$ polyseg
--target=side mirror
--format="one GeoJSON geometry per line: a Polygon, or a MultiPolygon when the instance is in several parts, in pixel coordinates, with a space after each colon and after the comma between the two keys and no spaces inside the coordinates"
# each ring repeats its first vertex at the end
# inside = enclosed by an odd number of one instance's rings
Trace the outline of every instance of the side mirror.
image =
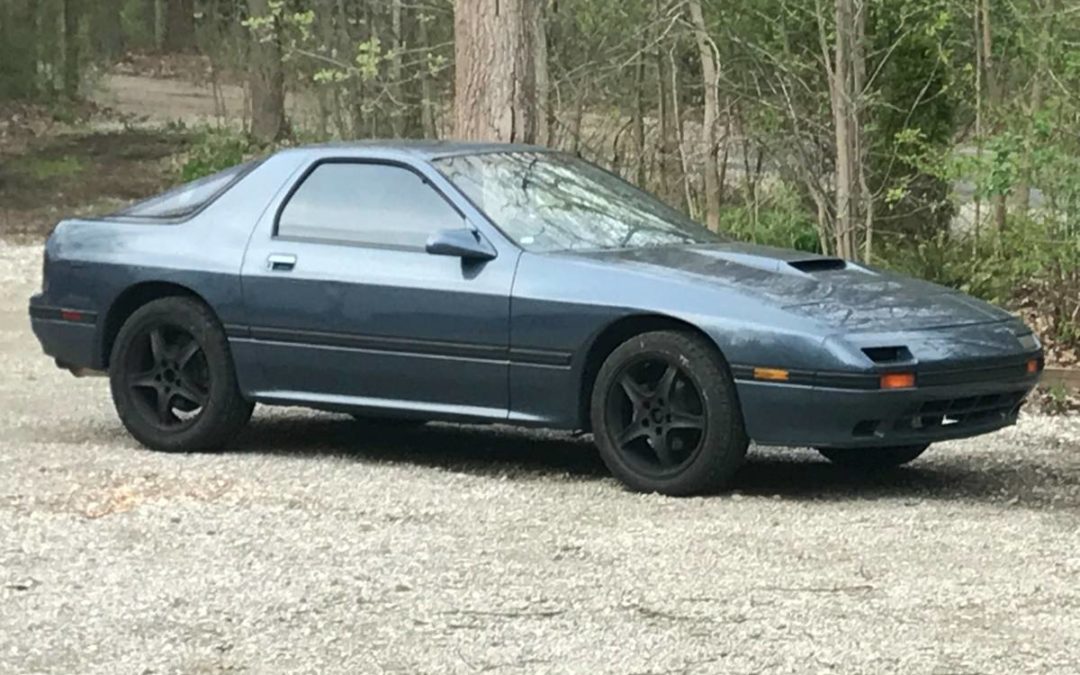
{"type": "Polygon", "coordinates": [[[496,252],[493,247],[476,232],[465,228],[455,228],[437,231],[428,238],[425,249],[427,253],[437,255],[456,256],[468,261],[486,261],[496,258],[496,252]]]}

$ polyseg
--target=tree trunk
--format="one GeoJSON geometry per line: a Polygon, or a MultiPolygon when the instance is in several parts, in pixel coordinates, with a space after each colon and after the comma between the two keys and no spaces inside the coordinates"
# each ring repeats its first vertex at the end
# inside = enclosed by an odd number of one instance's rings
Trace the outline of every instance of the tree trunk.
{"type": "Polygon", "coordinates": [[[834,234],[836,255],[845,258],[856,259],[859,255],[858,236],[861,224],[869,235],[869,219],[874,216],[869,207],[870,193],[866,180],[865,153],[860,122],[862,90],[866,78],[864,41],[864,5],[856,14],[854,0],[836,0],[836,38],[833,50],[832,65],[828,73],[829,96],[832,100],[834,130],[836,143],[836,169],[834,234]]]}
{"type": "Polygon", "coordinates": [[[718,59],[708,34],[701,6],[700,0],[688,0],[688,6],[698,46],[702,69],[704,97],[704,106],[702,122],[702,146],[706,153],[704,184],[706,225],[713,230],[719,229],[721,199],[719,183],[718,148],[719,99],[719,69],[718,59]]]}
{"type": "MultiPolygon", "coordinates": [[[[249,72],[251,135],[254,139],[262,143],[269,143],[280,139],[286,135],[286,127],[284,107],[284,76],[278,30],[276,25],[271,40],[263,41],[253,34],[251,42],[251,59],[249,72]]],[[[250,16],[255,17],[264,17],[270,14],[268,0],[247,0],[250,16]]]]}
{"type": "Polygon", "coordinates": [[[859,198],[858,204],[862,210],[864,233],[863,261],[870,262],[872,253],[874,228],[874,218],[873,197],[868,178],[869,155],[863,132],[864,107],[867,72],[866,53],[866,23],[868,8],[867,0],[858,3],[854,23],[855,33],[851,49],[852,63],[852,82],[851,125],[854,145],[855,173],[858,182],[859,198]]]}
{"type": "MultiPolygon", "coordinates": [[[[671,109],[672,100],[670,91],[671,77],[668,59],[662,45],[658,43],[654,55],[657,71],[658,116],[660,140],[659,145],[659,177],[661,197],[671,205],[677,205],[680,200],[676,177],[676,167],[677,157],[675,121],[671,109]]],[[[654,2],[654,16],[658,26],[662,8],[660,0],[654,2]]]]}
{"type": "MultiPolygon", "coordinates": [[[[1029,119],[1033,120],[1043,106],[1043,81],[1047,67],[1048,56],[1047,51],[1054,43],[1052,36],[1053,21],[1059,9],[1052,0],[1044,6],[1037,0],[1031,0],[1032,14],[1043,15],[1039,22],[1038,39],[1035,44],[1036,56],[1036,70],[1032,78],[1032,87],[1027,111],[1029,119]]],[[[1021,181],[1017,189],[1017,209],[1026,216],[1030,208],[1031,198],[1031,181],[1034,162],[1030,146],[1024,150],[1023,172],[1021,181]]]]}
{"type": "Polygon", "coordinates": [[[646,170],[645,129],[645,82],[646,66],[644,56],[639,53],[636,58],[635,77],[635,108],[633,125],[634,147],[636,166],[636,182],[639,187],[645,188],[647,175],[646,170]]]}
{"type": "Polygon", "coordinates": [[[835,249],[840,257],[851,258],[853,253],[849,240],[853,222],[851,205],[852,171],[850,133],[848,107],[848,65],[847,14],[850,10],[850,0],[835,0],[835,15],[836,19],[833,75],[830,88],[831,106],[833,111],[836,152],[835,211],[835,249]]]}
{"type": "Polygon", "coordinates": [[[62,8],[63,12],[63,91],[66,98],[74,100],[78,95],[80,80],[79,26],[80,16],[80,0],[64,0],[62,8]]]}
{"type": "Polygon", "coordinates": [[[533,41],[537,39],[533,24],[535,13],[532,5],[540,0],[455,0],[455,77],[454,118],[455,135],[461,139],[532,143],[536,141],[538,124],[536,68],[534,61],[537,51],[533,41]]]}
{"type": "Polygon", "coordinates": [[[38,45],[37,0],[21,0],[14,2],[0,3],[0,44],[5,62],[0,64],[0,99],[7,98],[15,99],[30,98],[37,94],[37,81],[36,62],[38,45]]]}
{"type": "MultiPolygon", "coordinates": [[[[982,0],[981,10],[982,20],[982,54],[986,85],[988,94],[987,98],[988,106],[992,115],[996,114],[1000,104],[1002,93],[996,70],[992,53],[992,29],[990,19],[990,13],[989,0],[982,0]]],[[[995,226],[999,233],[1005,229],[1007,216],[1006,194],[995,194],[992,199],[995,226]]]]}
{"type": "MultiPolygon", "coordinates": [[[[975,4],[973,9],[975,54],[975,129],[976,155],[981,165],[983,154],[983,96],[982,92],[983,66],[982,62],[983,58],[980,37],[980,9],[982,0],[974,0],[975,4]]],[[[974,209],[973,252],[977,252],[982,220],[982,202],[980,194],[977,189],[974,194],[974,209]]]]}
{"type": "Polygon", "coordinates": [[[684,207],[692,219],[698,219],[695,200],[691,191],[692,186],[689,177],[689,165],[685,149],[684,126],[679,104],[679,96],[681,89],[679,85],[678,69],[673,50],[668,52],[671,80],[672,106],[673,118],[675,122],[675,138],[679,169],[678,182],[682,185],[683,201],[684,207]]]}
{"type": "Polygon", "coordinates": [[[532,15],[529,19],[534,52],[533,61],[535,72],[535,95],[536,135],[535,142],[541,145],[547,145],[551,142],[550,133],[550,128],[547,122],[550,105],[550,82],[548,64],[548,51],[546,25],[545,0],[534,0],[529,5],[532,15]]]}
{"type": "MultiPolygon", "coordinates": [[[[420,65],[421,71],[419,76],[420,86],[420,106],[422,137],[427,138],[435,138],[439,135],[436,126],[434,104],[429,64],[426,60],[420,65]]],[[[430,49],[427,24],[430,18],[418,11],[416,16],[418,41],[420,47],[426,50],[430,49]]]]}
{"type": "Polygon", "coordinates": [[[165,4],[167,0],[152,0],[152,18],[153,24],[154,48],[160,51],[165,48],[166,23],[167,25],[165,4]]]}
{"type": "Polygon", "coordinates": [[[121,13],[123,8],[121,0],[98,0],[97,5],[89,16],[91,20],[90,37],[92,41],[94,53],[107,59],[113,59],[123,53],[124,45],[124,35],[122,30],[121,13]]]}
{"type": "Polygon", "coordinates": [[[391,22],[391,51],[389,65],[389,74],[388,90],[390,94],[390,107],[389,114],[392,137],[399,138],[403,136],[404,125],[405,103],[403,96],[402,77],[403,73],[401,53],[405,43],[402,32],[402,0],[391,0],[390,4],[391,22]]]}
{"type": "Polygon", "coordinates": [[[164,40],[164,47],[167,51],[174,52],[194,50],[195,44],[194,0],[166,0],[166,10],[164,40]]]}

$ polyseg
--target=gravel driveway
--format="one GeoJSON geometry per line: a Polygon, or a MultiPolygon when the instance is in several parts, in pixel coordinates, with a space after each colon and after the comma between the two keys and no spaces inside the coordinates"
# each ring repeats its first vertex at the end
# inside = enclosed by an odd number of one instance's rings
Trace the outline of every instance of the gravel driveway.
{"type": "Polygon", "coordinates": [[[113,413],[104,379],[73,379],[42,356],[30,332],[24,306],[41,273],[38,248],[0,246],[0,672],[117,673],[250,671],[367,672],[870,673],[1076,673],[1080,671],[1080,419],[1028,415],[1014,428],[980,439],[943,444],[910,467],[869,479],[829,466],[808,451],[754,450],[733,495],[682,500],[627,493],[608,477],[588,442],[567,435],[433,424],[410,433],[371,430],[343,416],[261,408],[234,448],[222,454],[164,456],[141,449],[123,432],[113,413]]]}

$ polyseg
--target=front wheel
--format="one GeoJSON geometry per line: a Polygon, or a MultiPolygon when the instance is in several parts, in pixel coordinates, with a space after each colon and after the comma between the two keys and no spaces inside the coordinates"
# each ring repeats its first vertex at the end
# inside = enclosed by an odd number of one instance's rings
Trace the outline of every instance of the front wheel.
{"type": "Polygon", "coordinates": [[[818,452],[831,462],[840,465],[855,468],[872,470],[889,468],[898,466],[911,462],[920,456],[928,448],[929,444],[901,446],[878,448],[817,448],[818,452]]]}
{"type": "Polygon", "coordinates": [[[724,359],[713,345],[693,334],[671,331],[656,331],[635,336],[615,349],[602,365],[596,379],[591,402],[593,432],[602,457],[611,472],[631,489],[680,496],[716,491],[726,486],[743,462],[748,445],[734,383],[724,359]]]}
{"type": "Polygon", "coordinates": [[[112,349],[109,372],[111,392],[118,415],[129,433],[145,446],[160,451],[192,451],[216,449],[230,440],[250,418],[254,405],[243,398],[238,386],[230,351],[224,331],[210,309],[196,300],[182,297],[167,297],[148,303],[134,312],[121,327],[112,349]]]}

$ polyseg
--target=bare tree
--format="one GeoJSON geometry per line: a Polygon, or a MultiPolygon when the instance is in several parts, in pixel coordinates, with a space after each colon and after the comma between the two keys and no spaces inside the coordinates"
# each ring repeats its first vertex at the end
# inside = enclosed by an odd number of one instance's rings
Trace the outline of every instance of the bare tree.
{"type": "Polygon", "coordinates": [[[536,141],[538,124],[536,58],[537,54],[535,22],[539,10],[534,6],[539,0],[455,0],[455,72],[454,125],[456,137],[465,139],[531,143],[536,141]]]}
{"type": "MultiPolygon", "coordinates": [[[[436,119],[434,105],[433,88],[426,59],[420,67],[419,77],[420,93],[420,107],[422,136],[426,138],[433,138],[437,136],[436,119]]],[[[424,49],[430,49],[430,43],[427,23],[431,19],[418,11],[416,15],[417,31],[417,37],[420,47],[424,49]]]]}
{"type": "MultiPolygon", "coordinates": [[[[825,58],[828,75],[836,151],[834,242],[836,254],[842,257],[855,259],[858,253],[856,236],[864,203],[861,178],[864,174],[857,101],[860,94],[855,85],[865,71],[865,66],[857,61],[862,52],[854,46],[859,34],[858,21],[853,0],[834,0],[835,38],[831,59],[825,58]]],[[[819,25],[825,25],[819,15],[819,25]]]]}
{"type": "Polygon", "coordinates": [[[719,60],[716,48],[709,35],[702,11],[700,0],[688,0],[688,7],[701,60],[704,97],[701,143],[705,151],[705,208],[706,222],[709,228],[714,230],[719,229],[721,201],[721,186],[719,182],[718,149],[719,97],[718,87],[719,81],[719,60]]]}
{"type": "MultiPolygon", "coordinates": [[[[991,116],[997,113],[1002,100],[1002,91],[994,61],[992,48],[993,44],[990,5],[989,0],[982,0],[980,11],[981,20],[982,59],[984,74],[984,80],[987,91],[987,102],[991,116]]],[[[995,194],[992,199],[995,226],[999,232],[1005,229],[1007,215],[1006,196],[1002,194],[995,194]]]]}
{"type": "Polygon", "coordinates": [[[678,204],[683,201],[678,184],[678,168],[677,121],[672,111],[673,100],[671,62],[661,38],[661,20],[667,9],[665,0],[655,0],[653,8],[656,33],[653,38],[656,44],[654,55],[657,76],[658,124],[660,137],[658,154],[660,178],[661,196],[671,204],[678,204]]]}

